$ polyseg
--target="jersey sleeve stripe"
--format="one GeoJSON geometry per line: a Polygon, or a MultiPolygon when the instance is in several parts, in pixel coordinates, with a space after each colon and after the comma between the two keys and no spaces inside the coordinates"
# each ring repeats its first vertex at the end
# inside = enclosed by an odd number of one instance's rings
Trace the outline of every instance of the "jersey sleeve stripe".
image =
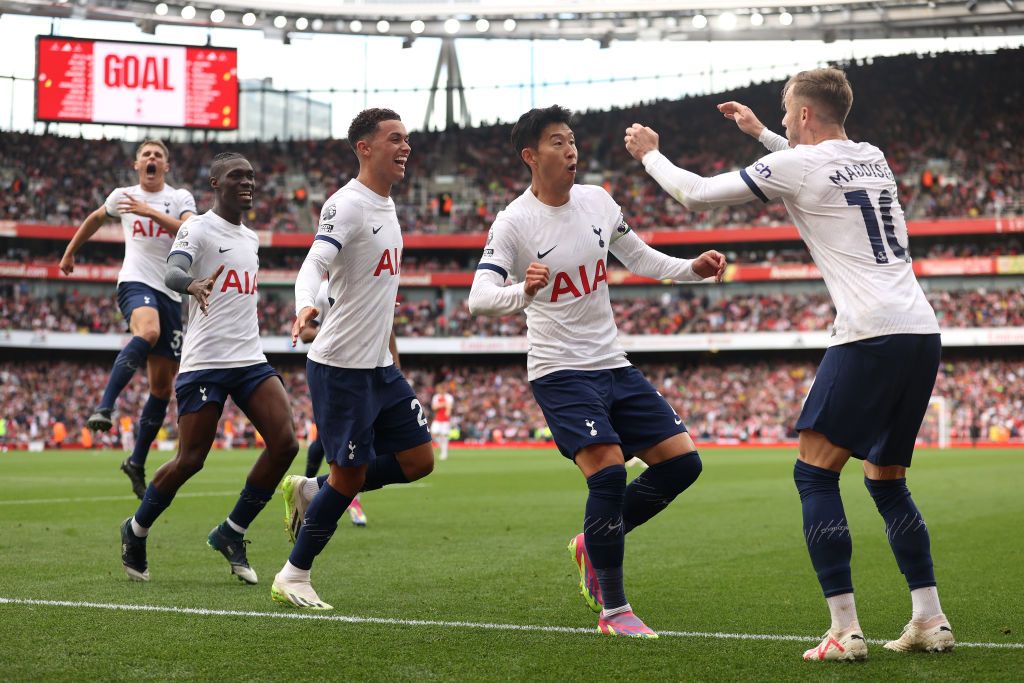
{"type": "Polygon", "coordinates": [[[178,255],[182,255],[189,259],[190,266],[193,261],[192,255],[187,252],[180,250],[176,250],[168,253],[168,261],[171,256],[178,255]]]}
{"type": "Polygon", "coordinates": [[[331,237],[326,235],[319,234],[315,236],[315,240],[322,240],[334,245],[337,249],[341,250],[343,245],[335,239],[331,237]]]}
{"type": "Polygon", "coordinates": [[[179,213],[178,219],[181,220],[183,216],[187,213],[192,214],[196,213],[191,209],[185,209],[179,213]]]}
{"type": "Polygon", "coordinates": [[[767,204],[770,200],[751,178],[745,169],[741,169],[739,173],[743,180],[755,196],[763,202],[767,204]]]}
{"type": "Polygon", "coordinates": [[[506,270],[494,264],[486,263],[479,263],[477,270],[490,270],[497,273],[502,276],[503,280],[508,278],[508,274],[506,270]]]}

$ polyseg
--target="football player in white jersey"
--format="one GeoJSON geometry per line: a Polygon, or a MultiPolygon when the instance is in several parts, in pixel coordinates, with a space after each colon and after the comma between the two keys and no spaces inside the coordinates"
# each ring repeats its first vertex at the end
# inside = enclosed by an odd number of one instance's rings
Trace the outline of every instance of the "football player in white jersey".
{"type": "Polygon", "coordinates": [[[439,455],[440,460],[446,460],[448,456],[448,448],[451,416],[454,410],[454,398],[452,394],[446,391],[443,384],[438,384],[435,389],[435,393],[431,401],[431,408],[433,419],[431,425],[431,434],[437,442],[440,450],[439,455]]]}
{"type": "Polygon", "coordinates": [[[528,330],[528,379],[561,453],[580,468],[589,490],[582,531],[571,540],[568,549],[580,574],[580,589],[590,608],[600,613],[598,627],[603,634],[653,638],[658,636],[635,615],[625,597],[622,571],[625,534],[657,514],[698,478],[702,466],[695,444],[672,407],[628,360],[619,342],[608,291],[607,261],[609,252],[634,273],[658,279],[697,281],[723,275],[726,258],[712,250],[691,261],[670,257],[649,247],[630,229],[614,199],[600,186],[574,184],[578,161],[571,112],[557,105],[524,113],[511,132],[516,156],[531,169],[532,185],[495,218],[467,302],[473,314],[506,315],[525,310],[528,330]],[[627,487],[625,458],[639,457],[651,466],[627,487]],[[511,276],[518,284],[505,286],[511,276]]]}
{"type": "Polygon", "coordinates": [[[289,401],[279,374],[268,364],[262,349],[257,316],[258,235],[241,223],[242,212],[251,208],[255,183],[253,168],[243,156],[234,153],[217,154],[210,167],[210,181],[216,195],[213,210],[189,219],[182,227],[167,259],[165,282],[173,291],[189,294],[189,327],[183,343],[181,372],[175,384],[179,419],[179,446],[176,456],[157,470],[135,514],[121,525],[122,561],[127,575],[134,580],[149,580],[145,541],[155,520],[169,506],[180,487],[202,468],[217,435],[217,426],[229,395],[264,437],[266,446],[252,467],[237,502],[225,521],[210,531],[206,542],[228,560],[232,574],[247,584],[257,584],[257,576],[247,561],[244,533],[265,506],[299,450],[289,401]]]}
{"type": "Polygon", "coordinates": [[[146,140],[138,146],[134,165],[139,181],[138,185],[114,189],[103,204],[84,220],[68,245],[60,262],[60,268],[67,276],[74,272],[76,252],[109,220],[119,219],[124,232],[125,256],[118,278],[117,297],[119,306],[133,336],[116,358],[105,390],[97,408],[87,420],[87,426],[94,431],[106,432],[112,428],[112,414],[117,398],[139,367],[147,365],[150,394],[138,421],[137,433],[131,455],[121,463],[121,468],[131,481],[133,492],[141,499],[145,491],[145,461],[152,444],[163,423],[177,370],[182,337],[181,296],[164,285],[165,258],[180,224],[196,212],[195,200],[187,190],[170,187],[164,180],[170,166],[167,147],[160,140],[146,140]]]}
{"type": "MultiPolygon", "coordinates": [[[[310,583],[310,567],[336,530],[338,520],[359,492],[414,481],[432,472],[434,462],[430,436],[421,403],[398,368],[390,348],[403,240],[390,190],[403,179],[411,149],[406,128],[394,111],[374,107],[358,114],[349,126],[348,139],[359,161],[359,174],[325,202],[315,240],[298,274],[295,291],[297,317],[292,330],[293,345],[319,312],[313,300],[325,274],[329,274],[329,290],[332,303],[308,353],[307,376],[315,419],[331,472],[322,488],[313,479],[306,483],[315,493],[303,513],[303,522],[288,560],[272,585],[272,599],[299,608],[332,609],[319,598],[310,583]]],[[[289,487],[286,480],[286,501],[308,495],[306,485],[289,487]]]]}
{"type": "MultiPolygon", "coordinates": [[[[293,544],[301,526],[305,505],[309,503],[295,487],[304,486],[309,479],[318,479],[317,491],[327,477],[318,478],[318,473],[324,459],[324,448],[317,432],[317,438],[310,443],[307,450],[305,477],[292,476],[287,478],[283,486],[285,494],[287,527],[293,544]]],[[[299,339],[304,343],[309,344],[314,340],[326,314],[333,302],[329,295],[329,282],[325,280],[321,283],[314,300],[314,307],[319,313],[299,334],[299,339]]],[[[367,518],[359,497],[357,495],[347,509],[354,526],[363,527],[367,526],[367,518]]],[[[397,363],[397,352],[393,347],[392,351],[397,363]]]]}
{"type": "Polygon", "coordinates": [[[772,152],[742,170],[707,179],[675,166],[658,151],[658,134],[636,123],[625,132],[626,148],[664,189],[688,207],[696,210],[751,201],[782,198],[823,277],[837,311],[831,339],[797,423],[801,441],[794,476],[802,502],[804,534],[811,559],[830,609],[832,624],[820,645],[803,653],[809,661],[863,659],[868,653],[855,608],[850,567],[852,544],[839,489],[839,474],[851,456],[863,460],[864,482],[885,522],[888,541],[911,591],[912,617],[901,636],[884,646],[895,651],[949,651],[956,642],[939,603],[927,528],[906,486],[906,473],[937,374],[941,347],[937,320],[917,281],[910,262],[907,228],[897,194],[897,183],[880,149],[848,138],[844,126],[854,97],[844,72],[829,68],[801,72],[789,79],[783,90],[785,139],[764,127],[748,107],[733,101],[718,106],[721,112],[772,152]]]}

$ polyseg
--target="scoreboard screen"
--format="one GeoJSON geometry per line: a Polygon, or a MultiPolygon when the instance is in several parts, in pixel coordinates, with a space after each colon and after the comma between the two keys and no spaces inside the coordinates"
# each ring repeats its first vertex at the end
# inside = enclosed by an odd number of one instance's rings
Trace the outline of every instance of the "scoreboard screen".
{"type": "Polygon", "coordinates": [[[37,121],[91,123],[229,130],[238,129],[237,49],[39,36],[37,40],[35,117],[37,121]]]}

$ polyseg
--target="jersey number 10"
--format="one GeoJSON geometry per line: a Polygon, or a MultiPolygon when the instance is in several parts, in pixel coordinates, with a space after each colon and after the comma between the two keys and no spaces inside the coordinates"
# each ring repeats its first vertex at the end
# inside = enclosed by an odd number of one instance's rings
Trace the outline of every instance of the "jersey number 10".
{"type": "MultiPolygon", "coordinates": [[[[885,264],[889,262],[882,240],[882,232],[879,227],[876,215],[876,211],[865,189],[844,193],[848,206],[859,206],[865,223],[871,248],[877,264],[885,264]]],[[[885,237],[895,257],[909,263],[911,261],[907,249],[900,245],[895,234],[895,229],[891,209],[893,198],[889,190],[883,190],[879,197],[879,210],[884,227],[885,237]]]]}

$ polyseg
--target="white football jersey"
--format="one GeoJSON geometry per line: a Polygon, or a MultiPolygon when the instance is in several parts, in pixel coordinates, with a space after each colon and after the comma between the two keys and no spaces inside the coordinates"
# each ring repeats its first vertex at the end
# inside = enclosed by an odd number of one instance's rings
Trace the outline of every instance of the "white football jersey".
{"type": "Polygon", "coordinates": [[[323,322],[307,356],[316,362],[341,368],[368,369],[393,365],[393,360],[388,345],[392,331],[396,298],[399,285],[403,240],[393,200],[377,194],[354,178],[329,198],[324,205],[315,239],[332,245],[338,250],[328,268],[329,296],[334,302],[323,316],[323,322]]]}
{"type": "Polygon", "coordinates": [[[164,280],[167,254],[175,237],[154,220],[134,214],[121,214],[117,205],[128,195],[144,202],[155,209],[179,219],[186,212],[196,213],[195,200],[187,190],[173,188],[167,185],[159,192],[152,193],[144,191],[140,185],[116,188],[103,203],[109,217],[120,218],[124,235],[125,255],[117,282],[139,282],[167,295],[174,301],[181,302],[181,295],[166,287],[164,280]]]}
{"type": "Polygon", "coordinates": [[[830,140],[814,145],[803,145],[770,153],[739,173],[754,194],[764,202],[781,197],[821,273],[837,310],[830,346],[890,334],[939,334],[937,319],[913,272],[903,211],[897,196],[897,184],[881,151],[872,145],[845,140],[830,140]]]}
{"type": "Polygon", "coordinates": [[[531,381],[557,370],[598,370],[629,366],[625,352],[617,340],[617,329],[610,303],[607,279],[607,263],[609,248],[615,254],[614,243],[630,231],[616,202],[602,187],[588,185],[573,185],[569,202],[557,208],[544,204],[528,189],[498,214],[492,227],[478,268],[496,271],[500,276],[522,282],[530,262],[539,262],[550,267],[549,284],[539,291],[527,308],[528,376],[531,381]]]}
{"type": "Polygon", "coordinates": [[[183,344],[179,373],[199,370],[244,367],[266,362],[259,331],[257,312],[257,284],[259,239],[255,232],[244,226],[230,223],[211,211],[191,217],[180,228],[170,254],[185,254],[191,261],[190,274],[197,279],[207,278],[224,264],[224,270],[215,282],[208,300],[208,313],[204,315],[195,299],[190,297],[188,323],[183,344]]]}

